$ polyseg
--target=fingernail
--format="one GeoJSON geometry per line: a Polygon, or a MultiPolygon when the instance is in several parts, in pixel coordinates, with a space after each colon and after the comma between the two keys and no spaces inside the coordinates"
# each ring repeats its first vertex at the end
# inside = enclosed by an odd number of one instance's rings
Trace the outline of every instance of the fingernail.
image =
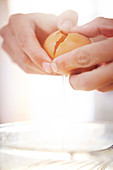
{"type": "Polygon", "coordinates": [[[55,63],[51,63],[51,67],[54,72],[57,73],[58,73],[57,66],[55,63]]]}
{"type": "Polygon", "coordinates": [[[64,29],[68,30],[72,29],[73,25],[72,21],[70,20],[65,20],[60,26],[60,28],[66,30],[64,29]]]}
{"type": "Polygon", "coordinates": [[[46,72],[51,73],[52,72],[50,63],[46,62],[43,62],[42,65],[43,68],[46,72]]]}

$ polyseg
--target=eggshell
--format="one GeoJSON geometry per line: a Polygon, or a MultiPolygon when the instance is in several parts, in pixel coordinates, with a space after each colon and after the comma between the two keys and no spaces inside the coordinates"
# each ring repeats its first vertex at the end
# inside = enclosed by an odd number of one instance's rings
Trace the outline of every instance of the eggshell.
{"type": "Polygon", "coordinates": [[[76,33],[70,33],[67,35],[66,35],[60,31],[57,31],[53,33],[49,36],[47,38],[44,43],[44,48],[49,55],[52,59],[56,58],[58,56],[68,52],[85,45],[91,43],[91,40],[87,37],[83,35],[76,33]]]}

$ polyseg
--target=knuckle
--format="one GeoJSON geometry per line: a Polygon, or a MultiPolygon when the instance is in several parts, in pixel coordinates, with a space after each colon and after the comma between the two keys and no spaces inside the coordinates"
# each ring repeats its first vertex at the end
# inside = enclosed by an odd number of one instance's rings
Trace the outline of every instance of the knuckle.
{"type": "Polygon", "coordinates": [[[36,50],[35,46],[33,50],[32,48],[31,54],[33,61],[37,63],[37,64],[41,62],[42,61],[42,57],[40,56],[42,56],[39,50],[38,51],[38,47],[36,50]]]}
{"type": "Polygon", "coordinates": [[[1,46],[2,48],[2,49],[6,51],[6,44],[4,40],[1,46]]]}
{"type": "Polygon", "coordinates": [[[90,64],[90,54],[87,49],[88,48],[81,48],[81,49],[76,56],[74,56],[78,64],[84,66],[89,66],[90,64]],[[77,55],[77,59],[76,57],[77,55]]]}
{"type": "Polygon", "coordinates": [[[10,25],[17,23],[15,22],[19,22],[17,21],[22,18],[23,15],[24,17],[24,14],[18,13],[19,14],[14,14],[10,16],[9,20],[9,24],[12,24],[10,25]]]}
{"type": "Polygon", "coordinates": [[[31,66],[31,62],[29,58],[26,56],[24,57],[22,62],[25,67],[28,68],[31,66]]]}
{"type": "Polygon", "coordinates": [[[32,48],[32,56],[35,61],[37,61],[37,58],[40,58],[39,55],[40,57],[40,54],[38,50],[34,48],[33,50],[32,48]]]}
{"type": "Polygon", "coordinates": [[[61,70],[65,70],[66,68],[66,62],[64,58],[60,59],[62,60],[59,60],[57,64],[61,70]]]}
{"type": "Polygon", "coordinates": [[[4,27],[0,29],[0,34],[3,38],[6,37],[7,31],[7,26],[4,27]]]}
{"type": "Polygon", "coordinates": [[[0,36],[4,37],[4,33],[3,29],[4,28],[0,29],[0,36]]]}
{"type": "Polygon", "coordinates": [[[105,20],[107,20],[103,17],[97,17],[95,20],[99,27],[100,27],[100,26],[105,24],[105,20]]]}
{"type": "Polygon", "coordinates": [[[61,63],[61,67],[64,71],[66,68],[66,64],[64,60],[62,60],[61,63]]]}
{"type": "Polygon", "coordinates": [[[33,61],[37,63],[38,65],[40,58],[39,60],[40,57],[39,56],[34,53],[36,52],[32,52],[32,57],[33,61]]]}
{"type": "Polygon", "coordinates": [[[94,20],[100,22],[106,19],[103,17],[98,17],[94,20]]]}
{"type": "Polygon", "coordinates": [[[19,64],[19,65],[25,73],[31,73],[31,70],[29,66],[25,65],[22,63],[19,64]]]}
{"type": "Polygon", "coordinates": [[[31,72],[29,68],[24,68],[25,73],[30,74],[31,72]]]}
{"type": "Polygon", "coordinates": [[[22,49],[26,48],[28,46],[29,38],[27,35],[26,36],[20,37],[19,41],[18,39],[20,45],[22,49]]]}

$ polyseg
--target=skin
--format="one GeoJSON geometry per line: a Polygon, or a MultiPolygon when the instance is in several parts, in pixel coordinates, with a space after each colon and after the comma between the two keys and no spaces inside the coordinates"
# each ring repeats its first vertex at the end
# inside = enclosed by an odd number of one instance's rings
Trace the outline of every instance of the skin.
{"type": "Polygon", "coordinates": [[[78,20],[77,13],[75,12],[70,10],[62,13],[61,15],[57,16],[50,14],[35,13],[33,14],[16,14],[11,16],[7,25],[0,29],[0,35],[2,36],[3,40],[2,46],[3,48],[15,63],[21,67],[26,73],[41,74],[50,74],[52,75],[57,74],[52,71],[50,63],[52,62],[52,60],[48,55],[44,49],[42,47],[45,40],[51,33],[61,28],[61,27],[65,28],[66,25],[66,29],[68,33],[70,27],[75,26],[77,23],[77,18],[78,20]]]}
{"type": "Polygon", "coordinates": [[[98,65],[98,68],[94,69],[94,70],[79,74],[70,75],[70,79],[69,80],[71,85],[74,89],[83,90],[92,90],[96,89],[104,92],[113,90],[113,49],[112,51],[113,43],[113,19],[97,18],[91,22],[85,25],[80,27],[76,27],[77,21],[77,16],[76,12],[72,11],[66,11],[58,16],[53,15],[49,14],[42,14],[38,13],[32,14],[16,14],[11,16],[7,25],[0,29],[0,34],[3,38],[3,42],[2,46],[3,48],[15,63],[19,65],[24,71],[28,73],[41,74],[52,74],[50,75],[59,74],[65,70],[70,70],[74,68],[75,70],[82,69],[86,68],[91,66],[98,65]],[[71,32],[77,32],[87,36],[97,42],[83,47],[82,47],[73,51],[58,57],[53,62],[46,52],[43,50],[42,46],[47,36],[58,29],[60,29],[66,33],[71,32]],[[99,40],[101,36],[101,41],[99,40]]]}
{"type": "Polygon", "coordinates": [[[96,42],[79,48],[60,56],[53,60],[52,67],[54,71],[59,72],[67,71],[73,69],[86,68],[91,66],[95,66],[98,67],[90,71],[79,74],[76,74],[70,75],[69,81],[73,89],[80,90],[84,90],[88,91],[97,89],[98,90],[104,92],[113,90],[113,19],[109,19],[101,17],[95,19],[87,24],[82,26],[74,27],[69,31],[72,32],[77,32],[82,34],[90,38],[93,38],[94,42],[95,40],[96,42]]]}

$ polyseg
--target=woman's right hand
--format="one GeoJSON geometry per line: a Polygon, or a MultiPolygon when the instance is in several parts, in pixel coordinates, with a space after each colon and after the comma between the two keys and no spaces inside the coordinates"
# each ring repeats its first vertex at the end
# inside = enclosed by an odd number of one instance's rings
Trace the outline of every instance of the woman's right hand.
{"type": "Polygon", "coordinates": [[[99,17],[90,22],[83,26],[76,27],[72,29],[72,32],[76,32],[84,35],[90,38],[95,38],[99,36],[104,36],[105,38],[106,39],[90,44],[86,45],[69,52],[58,57],[53,60],[53,65],[57,71],[55,72],[61,72],[67,71],[67,72],[72,70],[85,69],[90,67],[95,66],[93,70],[92,69],[79,74],[73,73],[75,74],[70,75],[70,79],[69,80],[72,87],[76,90],[84,90],[88,91],[92,90],[96,90],[104,92],[109,91],[113,91],[113,19],[109,18],[107,18],[99,17]]]}
{"type": "Polygon", "coordinates": [[[43,74],[56,74],[52,72],[52,71],[50,63],[53,61],[51,59],[46,52],[42,47],[45,40],[51,33],[61,28],[62,26],[65,21],[64,28],[67,23],[66,29],[67,28],[68,29],[72,27],[72,26],[76,26],[77,22],[77,16],[76,12],[72,11],[65,11],[65,12],[58,16],[57,16],[50,14],[35,13],[31,14],[16,14],[11,16],[9,20],[9,23],[0,30],[0,34],[3,38],[3,42],[2,46],[5,51],[6,51],[13,61],[21,67],[24,71],[28,73],[43,74]]]}

